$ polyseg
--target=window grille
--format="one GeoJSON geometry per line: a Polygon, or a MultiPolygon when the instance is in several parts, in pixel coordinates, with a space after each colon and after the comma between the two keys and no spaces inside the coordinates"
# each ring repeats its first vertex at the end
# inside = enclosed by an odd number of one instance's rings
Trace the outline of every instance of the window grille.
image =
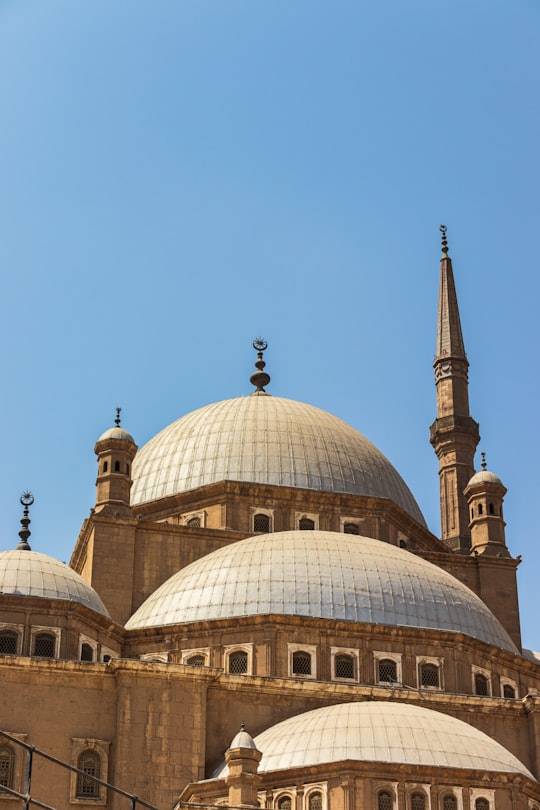
{"type": "Polygon", "coordinates": [[[487,799],[483,798],[477,798],[475,802],[475,810],[489,810],[489,802],[487,799]]]}
{"type": "Polygon", "coordinates": [[[232,674],[244,674],[248,672],[248,654],[244,651],[233,652],[229,657],[229,662],[228,671],[232,674]]]}
{"type": "Polygon", "coordinates": [[[503,689],[503,694],[504,698],[514,698],[516,697],[515,688],[508,684],[504,684],[503,689]]]}
{"type": "Polygon", "coordinates": [[[454,795],[446,795],[443,799],[443,810],[457,810],[457,801],[454,795]]]}
{"type": "Polygon", "coordinates": [[[186,525],[189,527],[193,527],[200,528],[201,526],[201,521],[200,517],[196,516],[197,517],[193,517],[188,520],[186,525]]]}
{"type": "Polygon", "coordinates": [[[322,795],[320,792],[316,792],[309,795],[309,810],[322,810],[322,795]]]}
{"type": "Polygon", "coordinates": [[[15,761],[15,754],[11,746],[4,745],[0,747],[0,785],[9,788],[13,788],[15,761]]]}
{"type": "Polygon", "coordinates": [[[253,528],[254,532],[263,533],[270,533],[270,517],[265,514],[259,513],[254,515],[253,522],[253,528]]]}
{"type": "Polygon", "coordinates": [[[100,799],[100,785],[89,777],[95,777],[99,779],[101,774],[101,760],[99,754],[91,750],[87,750],[80,755],[77,762],[77,768],[85,773],[77,775],[77,779],[76,798],[85,798],[100,799]]]}
{"type": "Polygon", "coordinates": [[[377,804],[378,806],[378,810],[392,810],[393,802],[392,797],[390,793],[386,791],[381,791],[378,795],[378,800],[377,804]]]}
{"type": "Polygon", "coordinates": [[[380,682],[391,682],[397,683],[397,666],[396,662],[390,659],[381,659],[378,664],[378,673],[380,682]]]}
{"type": "Polygon", "coordinates": [[[205,666],[206,660],[204,655],[195,655],[186,660],[186,664],[190,666],[199,667],[205,666]]]}
{"type": "Polygon", "coordinates": [[[54,658],[55,654],[55,645],[56,639],[54,635],[44,633],[40,633],[35,636],[34,641],[33,656],[38,657],[54,658]]]}
{"type": "Polygon", "coordinates": [[[0,654],[17,654],[17,648],[18,634],[14,631],[9,630],[5,630],[0,633],[0,654]]]}
{"type": "Polygon", "coordinates": [[[311,655],[308,653],[303,651],[293,652],[292,661],[292,672],[296,675],[311,675],[311,655]]]}
{"type": "Polygon", "coordinates": [[[411,798],[411,810],[425,810],[425,795],[422,793],[414,793],[411,798]]]}
{"type": "Polygon", "coordinates": [[[82,643],[81,649],[80,660],[83,661],[92,662],[94,659],[94,651],[91,645],[87,643],[82,643]]]}
{"type": "Polygon", "coordinates": [[[278,810],[291,810],[292,806],[291,796],[284,796],[279,799],[277,804],[278,810]]]}
{"type": "Polygon", "coordinates": [[[335,677],[340,678],[345,678],[354,679],[354,657],[347,655],[337,655],[335,658],[335,677]]]}
{"type": "Polygon", "coordinates": [[[475,694],[481,696],[489,696],[488,681],[487,677],[480,673],[476,673],[474,678],[475,688],[475,694]]]}
{"type": "Polygon", "coordinates": [[[310,531],[315,529],[315,523],[312,519],[308,518],[301,518],[299,521],[299,529],[302,530],[310,530],[310,531]]]}
{"type": "Polygon", "coordinates": [[[439,670],[438,665],[426,663],[421,666],[421,686],[426,687],[434,687],[438,688],[440,684],[439,677],[439,670]]]}
{"type": "Polygon", "coordinates": [[[350,523],[345,523],[343,529],[344,533],[354,535],[359,535],[360,533],[359,527],[357,524],[349,522],[350,523]]]}

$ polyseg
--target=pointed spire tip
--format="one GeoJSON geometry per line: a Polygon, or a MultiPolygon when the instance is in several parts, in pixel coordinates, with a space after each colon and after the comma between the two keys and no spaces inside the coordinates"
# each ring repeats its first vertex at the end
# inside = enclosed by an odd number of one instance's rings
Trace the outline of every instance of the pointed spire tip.
{"type": "Polygon", "coordinates": [[[447,229],[446,225],[441,224],[439,228],[441,233],[442,249],[443,256],[448,257],[448,246],[446,234],[447,233],[447,229]]]}

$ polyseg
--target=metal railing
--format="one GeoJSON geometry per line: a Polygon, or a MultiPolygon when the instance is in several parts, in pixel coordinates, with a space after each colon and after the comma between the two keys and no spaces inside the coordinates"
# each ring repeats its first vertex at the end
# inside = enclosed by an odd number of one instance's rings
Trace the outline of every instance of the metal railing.
{"type": "MultiPolygon", "coordinates": [[[[137,810],[142,807],[148,810],[160,810],[155,806],[141,799],[136,795],[123,790],[114,785],[75,767],[5,732],[0,730],[0,736],[16,746],[26,750],[26,759],[24,771],[24,792],[19,792],[13,788],[0,784],[0,791],[8,794],[21,800],[24,810],[33,807],[38,807],[44,810],[59,810],[39,800],[31,796],[32,782],[32,774],[34,761],[38,756],[59,767],[88,779],[114,793],[126,798],[129,802],[129,810],[137,810]]],[[[70,800],[66,797],[65,804],[70,800]]]]}

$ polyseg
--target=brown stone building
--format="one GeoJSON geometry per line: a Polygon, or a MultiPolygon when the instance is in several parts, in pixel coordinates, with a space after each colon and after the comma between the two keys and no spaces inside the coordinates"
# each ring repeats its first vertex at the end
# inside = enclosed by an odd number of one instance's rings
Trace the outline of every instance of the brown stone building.
{"type": "Polygon", "coordinates": [[[451,264],[443,231],[435,381],[438,411],[430,435],[440,466],[441,539],[430,533],[414,497],[394,467],[368,440],[338,418],[307,404],[271,396],[260,340],[251,395],[206,406],[166,427],[140,450],[118,419],[96,442],[98,471],[95,509],[82,526],[69,567],[29,548],[28,497],[17,550],[0,553],[0,618],[1,728],[11,736],[0,738],[0,804],[22,806],[13,793],[25,791],[26,750],[18,741],[78,767],[82,773],[65,771],[50,760],[35,757],[31,795],[54,808],[131,806],[129,800],[90,778],[94,775],[165,810],[186,804],[256,806],[286,810],[540,810],[540,657],[521,648],[515,560],[506,546],[502,481],[474,460],[480,431],[468,408],[468,371],[451,264]]]}

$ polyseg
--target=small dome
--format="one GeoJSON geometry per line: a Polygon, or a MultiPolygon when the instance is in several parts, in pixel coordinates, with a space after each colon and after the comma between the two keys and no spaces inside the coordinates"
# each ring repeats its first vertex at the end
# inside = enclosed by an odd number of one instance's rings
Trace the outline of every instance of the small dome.
{"type": "Polygon", "coordinates": [[[242,726],[241,730],[237,733],[230,744],[229,749],[242,748],[257,750],[257,747],[253,739],[249,733],[244,730],[246,729],[242,726]]]}
{"type": "Polygon", "coordinates": [[[407,551],[375,539],[322,531],[289,531],[262,535],[239,541],[212,552],[182,569],[165,582],[144,602],[127,622],[126,628],[131,629],[244,616],[275,614],[419,628],[428,628],[460,632],[515,653],[516,647],[500,623],[481,599],[452,575],[431,563],[407,551]]]}
{"type": "Polygon", "coordinates": [[[108,617],[109,613],[98,594],[80,575],[63,563],[39,552],[24,550],[0,551],[0,594],[65,600],[82,604],[94,611],[108,617]]]}
{"type": "Polygon", "coordinates": [[[385,456],[367,439],[342,420],[322,410],[304,403],[266,395],[254,395],[220,402],[206,406],[183,417],[164,429],[139,450],[133,465],[132,506],[166,497],[224,480],[302,488],[319,491],[369,496],[391,500],[425,527],[425,521],[415,499],[402,478],[385,456]]]}
{"type": "Polygon", "coordinates": [[[488,470],[481,470],[475,473],[468,482],[467,487],[477,486],[480,484],[496,484],[502,486],[504,486],[500,478],[493,473],[488,470]]]}
{"type": "MultiPolygon", "coordinates": [[[[295,716],[277,724],[256,736],[255,743],[262,756],[258,771],[264,772],[314,766],[347,760],[403,764],[411,766],[441,767],[521,774],[534,780],[533,776],[515,756],[486,734],[458,719],[433,710],[410,704],[384,701],[372,701],[341,704],[325,707],[295,716]]],[[[212,778],[224,778],[228,773],[227,764],[223,764],[212,774],[212,778]]]]}
{"type": "Polygon", "coordinates": [[[98,442],[111,439],[116,439],[126,441],[135,444],[135,440],[129,432],[118,426],[116,426],[107,430],[99,437],[98,442]]]}

